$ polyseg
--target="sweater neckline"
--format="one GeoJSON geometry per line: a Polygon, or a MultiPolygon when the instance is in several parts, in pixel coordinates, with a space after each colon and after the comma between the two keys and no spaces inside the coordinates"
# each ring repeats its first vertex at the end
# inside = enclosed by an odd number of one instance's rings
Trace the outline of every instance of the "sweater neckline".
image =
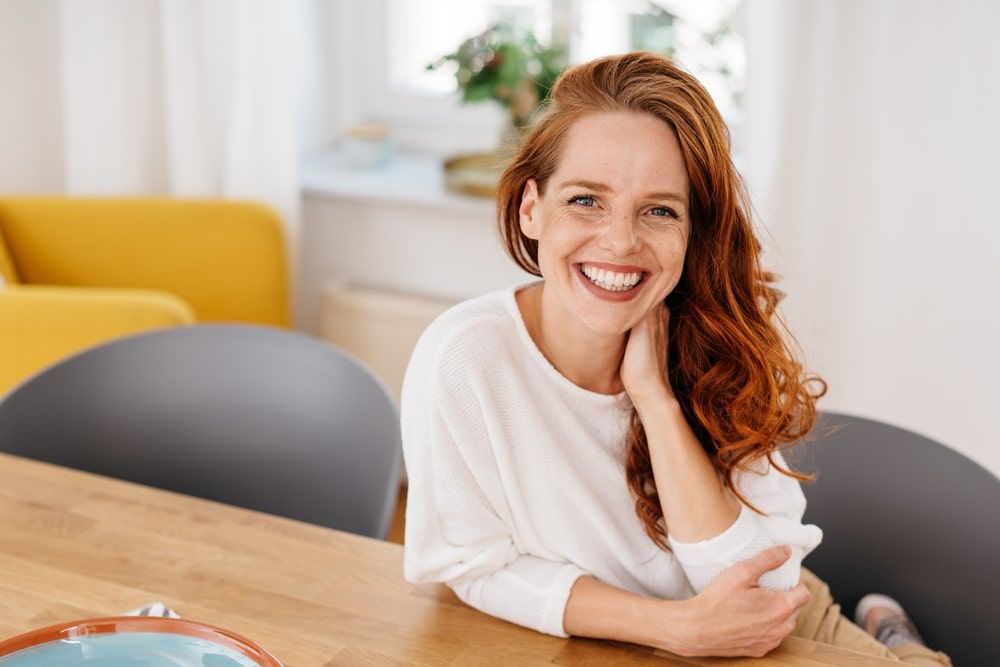
{"type": "Polygon", "coordinates": [[[514,285],[506,291],[504,298],[505,304],[516,325],[518,335],[529,354],[558,387],[563,390],[581,399],[605,406],[615,406],[623,408],[631,408],[631,402],[627,392],[623,391],[616,394],[604,394],[587,389],[576,384],[554,367],[537,346],[529,333],[515,295],[521,290],[543,282],[545,280],[533,280],[514,285]]]}

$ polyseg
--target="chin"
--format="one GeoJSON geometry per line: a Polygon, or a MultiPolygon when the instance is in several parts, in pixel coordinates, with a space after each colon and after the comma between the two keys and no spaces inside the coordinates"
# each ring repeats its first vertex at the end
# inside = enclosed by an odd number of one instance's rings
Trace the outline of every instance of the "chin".
{"type": "Polygon", "coordinates": [[[624,336],[635,324],[623,321],[619,318],[610,318],[594,317],[583,317],[583,327],[595,335],[606,336],[624,336]]]}

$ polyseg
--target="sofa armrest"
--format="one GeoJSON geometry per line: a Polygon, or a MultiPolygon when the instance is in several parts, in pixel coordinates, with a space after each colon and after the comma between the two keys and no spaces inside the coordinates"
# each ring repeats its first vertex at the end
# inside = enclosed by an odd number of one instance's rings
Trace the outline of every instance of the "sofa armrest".
{"type": "Polygon", "coordinates": [[[53,363],[85,348],[135,333],[165,327],[192,324],[196,320],[190,306],[177,296],[168,293],[146,290],[12,285],[0,290],[0,396],[28,377],[53,363]]]}

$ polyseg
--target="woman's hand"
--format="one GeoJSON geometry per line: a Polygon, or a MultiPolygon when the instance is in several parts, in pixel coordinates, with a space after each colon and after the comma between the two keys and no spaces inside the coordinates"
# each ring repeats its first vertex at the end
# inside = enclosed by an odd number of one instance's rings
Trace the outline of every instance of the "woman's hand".
{"type": "Polygon", "coordinates": [[[683,656],[744,656],[761,657],[775,648],[793,631],[799,614],[809,601],[809,592],[802,583],[787,591],[774,591],[758,587],[757,580],[762,574],[778,567],[790,557],[791,550],[785,545],[768,549],[749,560],[741,562],[727,569],[701,593],[685,602],[688,606],[686,618],[681,623],[682,627],[664,628],[664,636],[677,636],[677,630],[681,629],[681,639],[660,647],[683,656]]]}
{"type": "Polygon", "coordinates": [[[669,309],[664,301],[651,310],[629,333],[624,356],[620,369],[620,378],[634,405],[647,400],[674,399],[673,393],[665,374],[669,361],[668,339],[667,335],[670,315],[669,309]]]}
{"type": "Polygon", "coordinates": [[[774,547],[726,570],[698,596],[684,600],[658,599],[641,595],[610,585],[590,576],[578,577],[572,588],[565,608],[563,622],[565,631],[570,635],[618,640],[650,646],[684,656],[762,656],[774,648],[792,632],[799,612],[809,600],[809,592],[802,583],[787,591],[772,591],[758,587],[757,580],[765,571],[777,568],[791,556],[788,547],[774,547]]]}

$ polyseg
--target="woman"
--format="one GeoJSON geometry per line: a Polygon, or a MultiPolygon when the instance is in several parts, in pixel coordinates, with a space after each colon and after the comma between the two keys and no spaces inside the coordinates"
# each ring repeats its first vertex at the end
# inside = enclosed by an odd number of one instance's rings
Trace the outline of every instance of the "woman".
{"type": "Polygon", "coordinates": [[[808,613],[809,585],[822,594],[822,584],[800,574],[800,562],[823,538],[819,527],[801,524],[805,501],[798,482],[807,478],[788,469],[778,448],[809,432],[825,382],[804,375],[773,324],[780,295],[758,263],[760,246],[750,228],[747,202],[730,159],[726,129],[708,94],[695,79],[655,53],[634,53],[591,61],[562,74],[546,109],[503,174],[498,194],[500,233],[511,256],[525,270],[544,279],[461,303],[436,320],[420,339],[407,371],[402,400],[403,445],[410,479],[406,532],[405,575],[413,582],[445,581],[462,600],[481,611],[549,634],[608,638],[640,643],[687,655],[764,655],[796,628],[822,641],[858,644],[877,655],[895,655],[839,615],[828,594],[811,596],[817,613],[808,613]]]}

